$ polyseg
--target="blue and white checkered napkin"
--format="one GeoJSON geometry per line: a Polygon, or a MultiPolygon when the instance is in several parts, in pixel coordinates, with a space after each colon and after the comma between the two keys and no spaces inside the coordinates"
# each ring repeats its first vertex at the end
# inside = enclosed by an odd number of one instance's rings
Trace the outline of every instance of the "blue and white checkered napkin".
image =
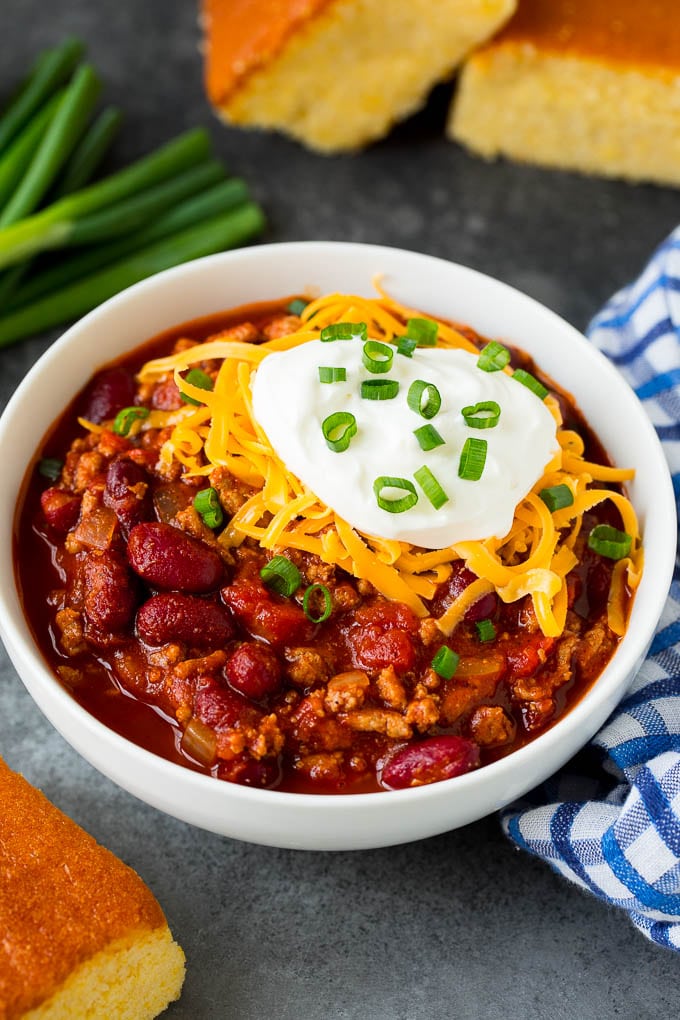
{"type": "MultiPolygon", "coordinates": [[[[555,870],[603,900],[628,912],[634,924],[648,937],[661,945],[680,951],[680,563],[677,559],[669,600],[647,658],[628,695],[582,755],[525,800],[502,813],[503,830],[520,847],[546,860],[555,870]]],[[[636,391],[660,436],[673,478],[676,500],[680,502],[680,226],[657,250],[637,281],[614,296],[590,324],[587,335],[614,362],[636,391]]]]}

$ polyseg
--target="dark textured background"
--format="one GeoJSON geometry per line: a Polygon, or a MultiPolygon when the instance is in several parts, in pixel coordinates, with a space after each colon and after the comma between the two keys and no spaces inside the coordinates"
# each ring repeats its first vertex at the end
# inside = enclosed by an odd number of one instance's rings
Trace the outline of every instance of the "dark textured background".
{"type": "MultiPolygon", "coordinates": [[[[593,900],[508,845],[494,817],[446,835],[398,848],[353,853],[305,853],[256,847],[206,834],[149,809],[96,773],[71,750],[40,715],[0,649],[0,752],[67,812],[142,874],[159,898],[189,961],[183,998],[167,1012],[175,1020],[416,1020],[645,1018],[677,1017],[680,959],[647,943],[620,913],[593,900]]],[[[442,138],[449,89],[437,89],[424,113],[397,129],[389,139],[357,157],[321,158],[280,137],[229,131],[215,121],[203,97],[195,0],[1,0],[0,96],[18,78],[37,50],[72,32],[83,37],[105,81],[105,98],[124,107],[127,120],[109,164],[117,167],[192,125],[208,124],[218,152],[235,172],[245,175],[269,214],[268,240],[344,239],[404,246],[466,263],[527,291],[582,328],[609,294],[635,275],[651,250],[680,221],[680,192],[478,161],[442,138]]],[[[51,339],[43,336],[0,354],[0,405],[51,339]]]]}

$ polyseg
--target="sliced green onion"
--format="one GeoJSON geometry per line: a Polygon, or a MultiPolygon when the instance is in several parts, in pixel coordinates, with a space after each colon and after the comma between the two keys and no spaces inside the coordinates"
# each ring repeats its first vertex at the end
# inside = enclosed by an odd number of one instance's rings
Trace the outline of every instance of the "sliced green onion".
{"type": "Polygon", "coordinates": [[[479,639],[482,642],[488,642],[495,639],[496,635],[496,629],[494,624],[489,618],[476,622],[476,627],[479,639]]]}
{"type": "Polygon", "coordinates": [[[438,675],[447,680],[453,677],[457,669],[459,662],[459,655],[447,646],[442,646],[433,658],[431,664],[432,668],[438,675]]]}
{"type": "Polygon", "coordinates": [[[458,471],[458,475],[461,479],[468,480],[479,480],[483,472],[487,453],[487,441],[483,439],[472,438],[468,438],[463,447],[460,458],[458,471]]]}
{"type": "Polygon", "coordinates": [[[362,355],[363,363],[367,370],[375,374],[380,374],[388,372],[392,366],[394,351],[392,347],[378,341],[370,340],[364,344],[362,355]]]}
{"type": "Polygon", "coordinates": [[[59,480],[63,466],[63,461],[56,458],[43,458],[38,462],[37,469],[40,475],[52,481],[59,480]]]}
{"type": "Polygon", "coordinates": [[[272,558],[260,571],[260,577],[266,585],[276,593],[285,597],[293,596],[301,584],[301,576],[297,566],[284,556],[279,555],[272,558]]]}
{"type": "Polygon", "coordinates": [[[380,476],[372,483],[377,502],[380,508],[391,513],[402,513],[413,507],[418,502],[418,496],[414,485],[409,479],[390,476],[380,476]],[[384,493],[390,490],[396,490],[407,494],[400,496],[389,496],[384,493]]]}
{"type": "Polygon", "coordinates": [[[510,361],[511,355],[509,350],[497,341],[491,341],[482,348],[477,361],[477,367],[482,370],[488,372],[492,372],[502,370],[510,361]]]}
{"type": "Polygon", "coordinates": [[[361,386],[361,397],[365,399],[378,400],[392,399],[396,397],[399,391],[399,382],[396,380],[375,380],[371,379],[362,381],[361,386]]]}
{"type": "Polygon", "coordinates": [[[333,383],[342,381],[346,381],[347,375],[345,367],[323,366],[319,366],[318,370],[319,376],[319,381],[322,383],[333,383]]]}
{"type": "Polygon", "coordinates": [[[303,597],[303,610],[310,621],[316,624],[324,622],[330,617],[332,609],[332,601],[330,591],[325,585],[316,583],[309,586],[306,590],[303,597]],[[323,601],[323,609],[320,615],[314,615],[312,605],[313,599],[314,601],[318,592],[323,601]]]}
{"type": "Polygon", "coordinates": [[[413,433],[417,439],[420,446],[423,451],[428,451],[445,444],[445,441],[432,424],[427,424],[415,429],[413,433]]]}
{"type": "Polygon", "coordinates": [[[491,400],[487,401],[483,401],[473,405],[468,405],[462,409],[461,413],[467,425],[472,428],[480,429],[493,428],[498,424],[501,412],[501,408],[497,402],[491,400]]]}
{"type": "Polygon", "coordinates": [[[413,351],[417,348],[418,344],[416,340],[408,336],[403,336],[398,339],[397,348],[397,353],[401,354],[407,357],[412,357],[413,351]]]}
{"type": "Polygon", "coordinates": [[[427,498],[437,511],[450,499],[439,483],[435,476],[427,466],[423,466],[414,472],[414,477],[423,490],[427,498]]]}
{"type": "Polygon", "coordinates": [[[595,526],[590,532],[587,543],[589,548],[601,555],[616,560],[622,559],[629,554],[632,543],[632,537],[627,533],[605,524],[595,526]]]}
{"type": "Polygon", "coordinates": [[[424,318],[410,318],[407,322],[407,337],[416,340],[417,346],[435,346],[438,333],[438,324],[431,320],[424,318]]]}
{"type": "Polygon", "coordinates": [[[335,452],[343,452],[348,449],[351,440],[357,432],[356,418],[351,412],[339,411],[328,416],[322,423],[322,431],[328,447],[335,452]]]}
{"type": "Polygon", "coordinates": [[[206,525],[212,529],[218,527],[222,524],[224,517],[218,494],[215,488],[209,487],[198,492],[195,497],[193,503],[194,507],[206,525]]]}
{"type": "Polygon", "coordinates": [[[290,314],[300,316],[309,303],[302,299],[295,299],[290,302],[286,308],[286,311],[290,314]]]}
{"type": "Polygon", "coordinates": [[[544,400],[550,391],[530,373],[522,369],[516,369],[511,377],[519,382],[538,396],[540,400],[544,400]]]}
{"type": "Polygon", "coordinates": [[[561,484],[542,489],[539,493],[541,499],[551,512],[573,505],[574,501],[574,497],[571,489],[565,484],[561,484]]]}
{"type": "Polygon", "coordinates": [[[441,396],[438,389],[434,384],[421,380],[415,380],[410,386],[407,397],[407,402],[410,409],[427,419],[433,418],[439,410],[441,406],[441,396]]]}
{"type": "MultiPolygon", "coordinates": [[[[194,368],[189,371],[184,378],[186,382],[200,389],[208,391],[212,391],[214,387],[214,382],[211,376],[200,369],[194,368]]],[[[198,406],[202,406],[200,401],[180,391],[180,395],[183,401],[198,406]]]]}
{"type": "Polygon", "coordinates": [[[118,412],[113,423],[113,432],[118,435],[123,436],[128,436],[134,421],[146,419],[150,413],[148,408],[140,406],[132,406],[124,408],[118,412]]]}
{"type": "Polygon", "coordinates": [[[363,322],[357,323],[349,322],[331,324],[323,328],[320,333],[320,340],[326,342],[340,340],[349,340],[356,339],[367,340],[367,325],[363,322]]]}

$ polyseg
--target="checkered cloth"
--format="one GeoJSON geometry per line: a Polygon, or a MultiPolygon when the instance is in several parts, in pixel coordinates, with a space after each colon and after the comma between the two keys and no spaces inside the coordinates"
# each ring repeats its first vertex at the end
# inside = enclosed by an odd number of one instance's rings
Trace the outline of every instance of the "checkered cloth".
{"type": "MultiPolygon", "coordinates": [[[[649,939],[680,952],[680,561],[676,558],[675,574],[667,604],[647,658],[628,695],[589,746],[568,767],[521,802],[502,812],[503,831],[520,847],[546,860],[555,870],[608,903],[626,909],[634,923],[649,939]]],[[[670,465],[676,497],[680,501],[680,226],[656,251],[638,280],[615,295],[588,327],[589,339],[615,363],[635,390],[657,430],[670,465]]]]}

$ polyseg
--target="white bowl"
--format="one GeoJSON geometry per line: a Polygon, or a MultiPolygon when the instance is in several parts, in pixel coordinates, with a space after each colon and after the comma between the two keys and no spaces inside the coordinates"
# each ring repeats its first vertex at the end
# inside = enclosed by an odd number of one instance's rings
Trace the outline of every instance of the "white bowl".
{"type": "Polygon", "coordinates": [[[639,402],[617,371],[574,328],[528,297],[473,270],[435,258],[384,247],[333,243],[295,243],[256,247],[206,258],[162,273],[116,296],[69,329],[43,356],[16,391],[0,421],[0,635],[19,674],[34,700],[63,737],[96,768],[138,798],[176,817],[219,834],[273,846],[322,850],[373,848],[415,840],[470,823],[509,803],[552,774],[592,737],[622,697],[646,653],[669,588],[676,544],[675,504],[668,471],[658,439],[639,402]],[[26,468],[51,423],[98,367],[170,326],[237,305],[299,293],[321,293],[335,290],[372,294],[371,277],[382,272],[387,290],[406,305],[469,324],[483,335],[508,341],[525,349],[549,375],[572,393],[615,463],[636,468],[636,478],[628,489],[644,530],[646,564],[627,632],[611,661],[589,692],[551,729],[508,757],[458,778],[414,789],[352,796],[298,794],[250,788],[219,781],[167,761],[125,740],[92,717],[63,689],[47,667],[27,628],[13,579],[12,526],[17,498],[26,468]]]}

